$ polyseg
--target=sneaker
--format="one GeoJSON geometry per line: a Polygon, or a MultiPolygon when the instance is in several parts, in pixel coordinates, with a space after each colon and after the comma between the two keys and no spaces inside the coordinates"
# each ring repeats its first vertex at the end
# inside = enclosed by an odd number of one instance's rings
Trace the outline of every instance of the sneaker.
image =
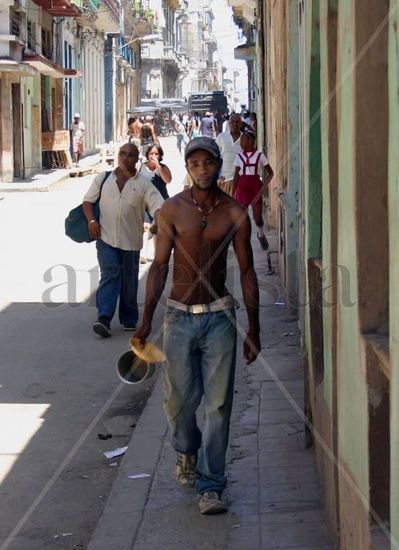
{"type": "Polygon", "coordinates": [[[135,331],[137,327],[136,326],[135,324],[124,324],[123,326],[123,330],[126,331],[135,331]]]}
{"type": "Polygon", "coordinates": [[[177,453],[177,457],[175,473],[177,482],[183,487],[188,488],[194,487],[196,480],[196,471],[197,455],[189,455],[181,453],[177,453]]]}
{"type": "Polygon", "coordinates": [[[211,491],[205,492],[200,496],[199,504],[200,514],[210,515],[224,513],[227,511],[227,506],[223,502],[219,494],[215,491],[211,491]]]}
{"type": "Polygon", "coordinates": [[[99,317],[99,319],[95,322],[94,322],[92,327],[94,332],[104,338],[109,337],[111,336],[110,323],[107,318],[103,317],[99,317]]]}
{"type": "Polygon", "coordinates": [[[262,249],[266,251],[269,247],[269,244],[265,235],[263,234],[261,235],[257,234],[257,237],[259,242],[262,249]]]}

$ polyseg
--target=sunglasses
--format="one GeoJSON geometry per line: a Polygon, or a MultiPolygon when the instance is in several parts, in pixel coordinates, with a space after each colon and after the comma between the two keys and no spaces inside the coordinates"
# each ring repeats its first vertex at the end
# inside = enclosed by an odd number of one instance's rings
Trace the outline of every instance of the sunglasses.
{"type": "Polygon", "coordinates": [[[121,156],[127,158],[138,158],[136,153],[132,152],[123,151],[119,151],[119,156],[121,156]]]}

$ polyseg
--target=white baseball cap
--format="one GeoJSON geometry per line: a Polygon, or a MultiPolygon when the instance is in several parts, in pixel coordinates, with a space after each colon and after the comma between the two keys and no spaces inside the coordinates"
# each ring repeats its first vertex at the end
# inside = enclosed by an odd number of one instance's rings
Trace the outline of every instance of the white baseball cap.
{"type": "Polygon", "coordinates": [[[74,116],[74,118],[80,118],[80,114],[79,113],[75,113],[74,116]]]}

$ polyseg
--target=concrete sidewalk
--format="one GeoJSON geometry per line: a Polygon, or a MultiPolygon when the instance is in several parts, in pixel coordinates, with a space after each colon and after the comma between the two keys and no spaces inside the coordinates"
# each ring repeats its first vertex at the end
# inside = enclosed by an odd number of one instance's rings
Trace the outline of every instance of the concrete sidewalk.
{"type": "MultiPolygon", "coordinates": [[[[170,445],[167,427],[162,408],[163,397],[160,377],[134,432],[104,511],[87,550],[159,550],[207,549],[248,550],[285,548],[324,550],[335,548],[326,525],[313,450],[305,449],[303,414],[303,371],[296,320],[290,317],[285,310],[278,278],[266,275],[266,256],[253,241],[261,298],[262,353],[254,365],[247,367],[241,357],[242,340],[239,335],[235,397],[227,462],[228,485],[223,497],[229,505],[229,513],[217,516],[201,516],[198,509],[198,500],[194,490],[184,490],[177,485],[174,478],[175,454],[170,445]],[[128,475],[150,473],[148,478],[131,480],[128,475]]],[[[241,306],[237,313],[239,332],[247,328],[245,308],[241,306]]],[[[236,288],[236,294],[242,306],[242,300],[236,288]]],[[[239,280],[235,271],[234,280],[239,280]]]]}
{"type": "Polygon", "coordinates": [[[95,168],[97,165],[100,166],[100,158],[99,154],[85,156],[79,163],[79,169],[73,168],[62,168],[50,170],[43,169],[28,178],[14,181],[10,183],[0,183],[0,198],[2,193],[17,192],[47,192],[55,185],[69,178],[71,173],[73,173],[80,169],[80,170],[84,171],[90,168],[95,168]]]}

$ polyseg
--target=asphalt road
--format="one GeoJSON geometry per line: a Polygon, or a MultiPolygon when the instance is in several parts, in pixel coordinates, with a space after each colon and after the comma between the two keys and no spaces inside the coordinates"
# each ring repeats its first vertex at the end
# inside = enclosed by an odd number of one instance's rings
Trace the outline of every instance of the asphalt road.
{"type": "MultiPolygon", "coordinates": [[[[0,550],[32,550],[85,549],[102,511],[118,469],[119,459],[106,459],[103,452],[127,445],[155,380],[136,386],[121,384],[115,370],[118,357],[128,346],[129,335],[114,322],[112,339],[102,340],[92,332],[91,325],[96,317],[94,297],[98,279],[98,271],[94,244],[75,244],[64,236],[64,219],[69,210],[79,202],[94,176],[69,179],[46,193],[8,193],[0,202],[0,439],[0,550]],[[112,434],[112,439],[100,439],[97,434],[112,434]]],[[[176,137],[161,139],[165,150],[165,161],[172,170],[173,181],[170,185],[170,195],[180,191],[184,175],[183,161],[175,146],[176,137]]],[[[140,283],[139,301],[142,305],[147,263],[140,267],[140,283]]],[[[160,310],[154,324],[160,324],[160,310]]]]}

